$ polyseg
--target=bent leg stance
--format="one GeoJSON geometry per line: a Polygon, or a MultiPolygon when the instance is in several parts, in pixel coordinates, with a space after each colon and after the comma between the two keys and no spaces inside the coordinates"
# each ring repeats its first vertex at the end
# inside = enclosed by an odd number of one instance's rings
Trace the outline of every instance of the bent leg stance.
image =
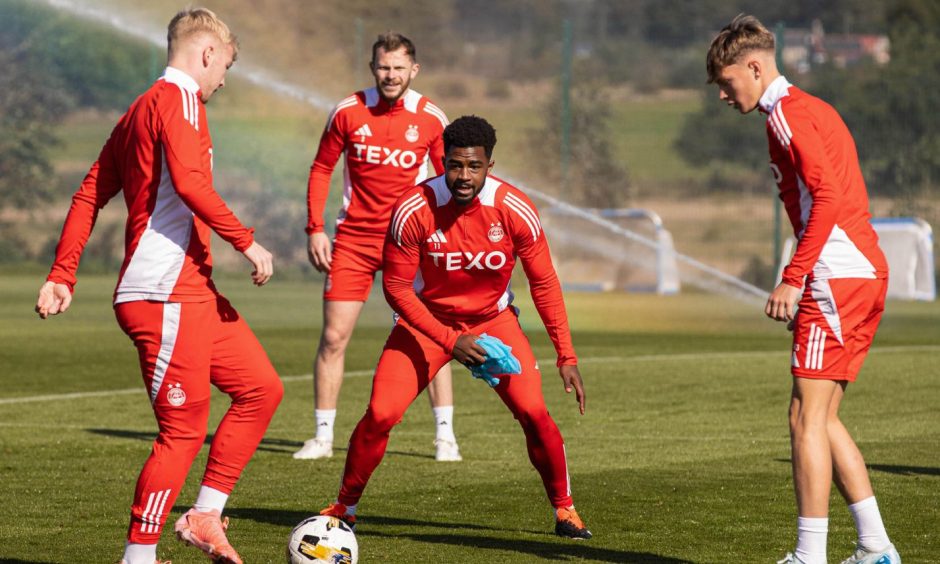
{"type": "Polygon", "coordinates": [[[214,320],[210,380],[219,390],[231,397],[232,403],[220,423],[214,435],[202,484],[229,494],[260,442],[283,396],[283,386],[265,351],[245,321],[224,297],[218,301],[219,316],[214,320]]]}
{"type": "Polygon", "coordinates": [[[550,502],[556,508],[565,508],[573,506],[563,438],[557,426],[547,410],[542,392],[541,376],[533,351],[514,314],[508,310],[482,326],[473,328],[473,333],[480,334],[484,332],[499,339],[512,348],[512,353],[520,362],[523,372],[519,375],[503,375],[495,390],[520,424],[525,434],[528,453],[531,462],[540,475],[550,502]]]}
{"type": "Polygon", "coordinates": [[[386,343],[376,369],[370,401],[366,413],[357,425],[351,437],[338,501],[345,505],[356,505],[372,474],[384,456],[391,429],[398,423],[412,402],[428,385],[442,365],[450,360],[450,355],[444,352],[441,347],[411,327],[404,320],[399,320],[386,343]]]}
{"type": "MultiPolygon", "coordinates": [[[[120,326],[133,341],[138,350],[143,379],[160,430],[137,482],[127,539],[132,543],[156,544],[168,514],[173,506],[190,468],[206,437],[210,394],[210,375],[218,361],[213,356],[214,340],[228,334],[229,322],[239,320],[234,310],[223,308],[214,301],[197,303],[172,303],[137,301],[115,305],[115,312],[120,326]]],[[[246,412],[239,409],[233,419],[250,421],[248,426],[261,429],[256,441],[250,432],[231,437],[227,432],[214,457],[210,454],[210,467],[215,466],[210,486],[228,493],[260,439],[280,398],[280,382],[268,362],[267,374],[262,368],[253,373],[260,388],[275,401],[265,400],[263,406],[255,405],[246,412]],[[223,464],[212,464],[213,458],[226,460],[223,464]]],[[[258,369],[258,362],[246,362],[261,349],[249,349],[244,338],[239,343],[245,352],[230,361],[243,362],[247,370],[258,369]]],[[[245,326],[233,332],[240,334],[247,330],[245,326]]],[[[230,390],[240,387],[232,384],[230,390]]]]}

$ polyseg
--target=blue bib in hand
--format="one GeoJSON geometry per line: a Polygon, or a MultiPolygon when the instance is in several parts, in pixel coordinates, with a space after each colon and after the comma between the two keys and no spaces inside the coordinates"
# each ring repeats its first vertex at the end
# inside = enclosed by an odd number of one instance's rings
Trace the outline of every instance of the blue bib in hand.
{"type": "Polygon", "coordinates": [[[517,358],[512,354],[512,348],[503,343],[500,339],[488,335],[484,333],[475,342],[485,350],[486,360],[481,364],[469,366],[473,377],[484,380],[491,387],[497,386],[501,380],[496,376],[506,374],[521,374],[521,365],[517,358]]]}

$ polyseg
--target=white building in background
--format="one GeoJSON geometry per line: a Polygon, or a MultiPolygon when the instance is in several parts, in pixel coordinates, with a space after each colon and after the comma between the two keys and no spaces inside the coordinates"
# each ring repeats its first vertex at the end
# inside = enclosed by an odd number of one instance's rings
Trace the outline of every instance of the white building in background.
{"type": "Polygon", "coordinates": [[[885,35],[841,33],[826,33],[821,23],[817,19],[810,28],[789,28],[784,30],[782,57],[785,66],[799,73],[808,72],[814,66],[831,63],[840,68],[847,68],[865,61],[872,61],[877,64],[882,65],[890,61],[890,39],[885,35]]]}

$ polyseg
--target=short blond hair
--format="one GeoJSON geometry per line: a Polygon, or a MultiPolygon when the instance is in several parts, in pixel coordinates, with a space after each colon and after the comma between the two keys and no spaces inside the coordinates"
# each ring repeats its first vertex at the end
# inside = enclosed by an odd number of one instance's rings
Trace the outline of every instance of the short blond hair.
{"type": "Polygon", "coordinates": [[[775,37],[755,16],[740,14],[719,32],[712,42],[707,55],[707,62],[708,84],[716,81],[722,69],[738,62],[747,54],[756,50],[775,52],[775,37]]]}
{"type": "Polygon", "coordinates": [[[215,13],[206,8],[198,7],[181,10],[173,17],[168,26],[167,32],[168,54],[172,57],[176,44],[181,41],[200,33],[209,33],[214,35],[224,43],[233,47],[233,61],[238,57],[238,41],[227,25],[218,18],[215,13]]]}

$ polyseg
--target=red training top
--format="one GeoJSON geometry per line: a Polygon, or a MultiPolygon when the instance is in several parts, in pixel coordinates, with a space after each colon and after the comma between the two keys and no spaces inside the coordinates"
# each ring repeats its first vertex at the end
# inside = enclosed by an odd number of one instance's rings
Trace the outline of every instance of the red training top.
{"type": "Polygon", "coordinates": [[[869,202],[853,139],[842,119],[830,105],[791,85],[781,76],[771,83],[759,102],[761,110],[768,115],[767,130],[772,170],[795,234],[799,241],[795,254],[783,273],[783,283],[801,288],[807,275],[812,279],[859,278],[886,278],[888,273],[887,261],[878,245],[878,237],[870,223],[869,202]]]}
{"type": "Polygon", "coordinates": [[[128,212],[125,231],[125,256],[115,292],[115,303],[142,300],[193,302],[211,300],[217,292],[211,280],[210,228],[241,252],[253,243],[253,230],[244,227],[214,189],[212,175],[212,143],[198,85],[191,76],[169,66],[162,77],[135,101],[117,123],[99,156],[75,194],[56,251],[55,261],[47,279],[74,288],[80,256],[93,228],[98,213],[119,191],[123,193],[128,212]]]}
{"type": "Polygon", "coordinates": [[[533,300],[556,350],[558,366],[576,364],[577,360],[571,339],[561,288],[551,260],[549,248],[534,205],[520,190],[492,176],[487,177],[484,187],[470,204],[462,207],[455,204],[443,176],[438,176],[406,192],[395,205],[384,248],[384,291],[390,306],[409,323],[450,353],[460,333],[452,326],[473,325],[492,318],[511,305],[510,278],[518,255],[527,276],[533,300]]]}
{"type": "Polygon", "coordinates": [[[336,234],[372,235],[379,238],[384,237],[392,206],[401,194],[427,178],[429,161],[438,173],[443,172],[443,144],[441,135],[448,122],[444,112],[419,93],[409,89],[392,107],[383,99],[374,87],[357,93],[339,102],[329,117],[308,179],[308,216],[307,233],[323,232],[325,223],[323,217],[332,172],[341,153],[345,153],[345,170],[343,204],[338,216],[336,234]]]}

